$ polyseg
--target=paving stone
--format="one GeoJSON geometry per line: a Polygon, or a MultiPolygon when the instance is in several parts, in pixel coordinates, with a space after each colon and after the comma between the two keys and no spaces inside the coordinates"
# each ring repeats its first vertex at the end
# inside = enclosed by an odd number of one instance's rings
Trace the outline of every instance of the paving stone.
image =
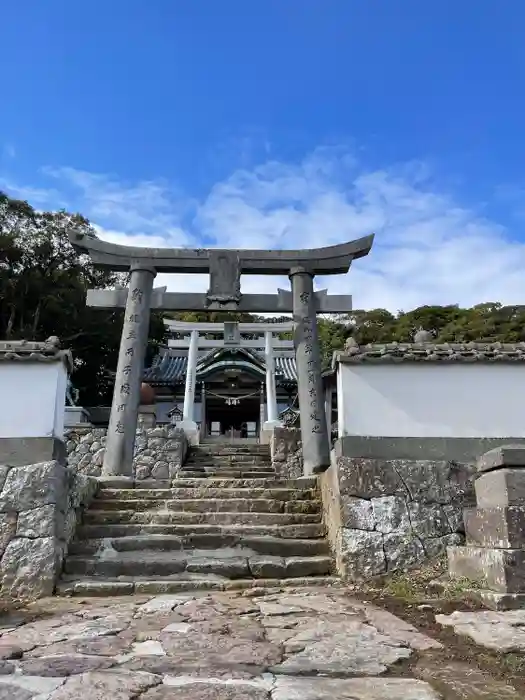
{"type": "MultiPolygon", "coordinates": [[[[303,591],[297,595],[292,592],[279,593],[278,596],[266,597],[265,601],[277,600],[279,605],[297,608],[301,611],[313,611],[324,614],[331,615],[339,615],[351,616],[359,614],[355,611],[363,604],[358,603],[356,608],[357,601],[347,597],[346,592],[344,596],[333,597],[324,592],[322,593],[312,593],[303,591]]],[[[263,624],[269,624],[267,621],[263,624]]]]}
{"type": "Polygon", "coordinates": [[[146,603],[142,604],[137,610],[137,614],[145,614],[169,611],[173,610],[174,607],[184,604],[190,600],[194,599],[194,596],[188,595],[165,595],[163,596],[156,596],[146,603]]]}
{"type": "Polygon", "coordinates": [[[186,635],[167,633],[161,633],[159,639],[167,654],[172,657],[180,663],[194,663],[196,658],[200,658],[202,665],[223,666],[251,665],[266,668],[281,662],[281,653],[278,647],[268,642],[252,640],[248,638],[226,634],[204,634],[196,631],[186,635]]]}
{"type": "MultiPolygon", "coordinates": [[[[439,642],[419,632],[414,626],[385,610],[371,605],[361,604],[363,613],[369,623],[381,633],[389,637],[418,651],[426,651],[432,649],[442,649],[443,645],[439,642]]],[[[356,606],[361,605],[356,602],[356,606]]]]}
{"type": "Polygon", "coordinates": [[[454,700],[522,700],[522,694],[506,683],[495,679],[478,669],[461,662],[433,662],[427,658],[419,662],[414,670],[415,675],[430,683],[447,698],[452,690],[454,700]]]}
{"type": "Polygon", "coordinates": [[[184,634],[188,633],[191,629],[191,625],[187,623],[172,623],[162,629],[163,632],[176,633],[184,634]]]}
{"type": "Polygon", "coordinates": [[[250,683],[245,680],[233,679],[226,679],[222,680],[214,678],[198,680],[190,677],[173,677],[164,679],[164,684],[154,688],[142,696],[142,700],[247,700],[270,700],[269,692],[258,683],[250,683]]]}
{"type": "Polygon", "coordinates": [[[131,700],[142,694],[148,689],[161,683],[161,677],[143,672],[133,672],[122,670],[115,671],[109,670],[107,671],[95,671],[68,678],[64,684],[50,696],[50,700],[131,700]]]}
{"type": "Polygon", "coordinates": [[[60,616],[47,620],[38,620],[22,626],[13,631],[9,632],[3,634],[1,640],[2,645],[19,648],[24,652],[31,650],[38,646],[49,644],[51,635],[63,626],[69,623],[78,622],[78,618],[72,615],[68,617],[60,616]]]}
{"type": "Polygon", "coordinates": [[[23,649],[15,644],[11,644],[0,639],[0,660],[16,659],[21,658],[23,654],[23,649]]]}
{"type": "Polygon", "coordinates": [[[283,604],[276,602],[268,602],[262,601],[259,605],[260,610],[262,614],[266,616],[281,615],[289,615],[299,613],[304,609],[296,605],[289,605],[283,604]]]}
{"type": "Polygon", "coordinates": [[[476,643],[487,648],[503,652],[520,651],[525,651],[525,610],[495,612],[494,611],[464,612],[456,611],[450,615],[436,615],[436,621],[445,626],[452,626],[457,634],[468,636],[476,643]]]}
{"type": "Polygon", "coordinates": [[[385,672],[389,667],[402,659],[410,657],[412,651],[393,638],[379,633],[373,626],[358,621],[328,622],[326,620],[308,621],[303,629],[299,628],[299,632],[286,643],[285,652],[294,652],[282,663],[273,667],[272,671],[276,673],[294,674],[315,673],[346,676],[353,675],[379,675],[385,672]]]}
{"type": "Polygon", "coordinates": [[[129,652],[131,644],[131,640],[122,638],[115,635],[110,636],[72,641],[64,641],[48,645],[35,648],[24,655],[24,658],[38,658],[43,656],[74,653],[78,654],[108,656],[117,656],[129,652]]]}
{"type": "Polygon", "coordinates": [[[16,685],[10,684],[0,684],[0,700],[31,700],[35,695],[33,692],[16,685]]]}
{"type": "Polygon", "coordinates": [[[148,641],[136,642],[132,644],[132,648],[130,654],[135,657],[136,656],[165,656],[166,653],[162,645],[159,641],[153,640],[146,640],[148,641]]]}
{"type": "Polygon", "coordinates": [[[344,679],[304,678],[276,677],[274,687],[271,694],[271,700],[418,700],[442,700],[441,696],[427,683],[419,680],[400,678],[371,679],[367,678],[344,679]]]}
{"type": "Polygon", "coordinates": [[[28,700],[36,695],[45,698],[53,696],[53,700],[55,700],[53,692],[64,684],[65,678],[60,678],[33,676],[16,676],[0,676],[0,700],[28,700]]]}
{"type": "Polygon", "coordinates": [[[88,655],[68,655],[44,656],[37,658],[29,659],[19,662],[18,667],[24,675],[47,677],[63,677],[82,673],[93,670],[110,668],[115,663],[112,659],[101,657],[103,656],[89,656],[88,655]]]}

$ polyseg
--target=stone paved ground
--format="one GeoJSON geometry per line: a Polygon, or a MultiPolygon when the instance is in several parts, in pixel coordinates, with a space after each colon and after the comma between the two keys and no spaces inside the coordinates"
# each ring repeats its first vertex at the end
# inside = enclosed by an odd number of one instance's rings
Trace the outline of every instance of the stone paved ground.
{"type": "Polygon", "coordinates": [[[452,700],[519,700],[520,696],[508,686],[463,663],[442,662],[442,645],[383,609],[351,598],[343,588],[308,588],[274,592],[253,588],[249,594],[238,592],[102,599],[49,599],[0,619],[0,700],[217,700],[452,700]]]}
{"type": "Polygon", "coordinates": [[[456,611],[449,615],[436,615],[436,621],[443,626],[451,626],[457,634],[467,636],[477,644],[501,652],[525,652],[525,610],[520,610],[498,612],[486,610],[480,611],[456,611]]]}

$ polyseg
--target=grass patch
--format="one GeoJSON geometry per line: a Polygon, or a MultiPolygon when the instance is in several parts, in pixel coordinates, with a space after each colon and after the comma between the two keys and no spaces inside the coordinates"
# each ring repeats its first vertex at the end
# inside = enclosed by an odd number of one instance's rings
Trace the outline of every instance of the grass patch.
{"type": "Polygon", "coordinates": [[[368,588],[374,593],[395,598],[406,603],[415,604],[431,600],[445,600],[452,601],[461,600],[469,597],[469,592],[480,587],[478,583],[465,578],[459,579],[449,579],[446,555],[427,563],[416,569],[405,572],[397,572],[376,579],[368,588]]]}

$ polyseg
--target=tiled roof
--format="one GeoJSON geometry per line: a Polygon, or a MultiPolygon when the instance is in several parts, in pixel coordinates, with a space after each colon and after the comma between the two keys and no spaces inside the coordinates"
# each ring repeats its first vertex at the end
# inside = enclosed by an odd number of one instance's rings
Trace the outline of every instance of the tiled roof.
{"type": "Polygon", "coordinates": [[[72,356],[70,351],[61,349],[59,340],[55,337],[51,337],[46,342],[27,341],[23,340],[19,341],[0,341],[0,361],[33,362],[51,363],[54,362],[62,362],[70,373],[73,368],[72,356]]]}
{"type": "Polygon", "coordinates": [[[334,353],[333,364],[340,362],[354,364],[372,364],[410,362],[421,363],[463,363],[482,362],[486,363],[507,362],[525,362],[525,343],[483,343],[479,342],[463,343],[393,343],[375,344],[349,347],[344,351],[334,353]]]}
{"type": "MultiPolygon", "coordinates": [[[[143,377],[146,382],[159,385],[171,384],[183,381],[185,378],[187,363],[187,357],[172,357],[167,354],[163,356],[157,356],[150,367],[145,370],[143,377]]],[[[297,374],[295,358],[289,357],[282,357],[276,356],[275,360],[276,368],[276,381],[297,383],[297,374]]]]}

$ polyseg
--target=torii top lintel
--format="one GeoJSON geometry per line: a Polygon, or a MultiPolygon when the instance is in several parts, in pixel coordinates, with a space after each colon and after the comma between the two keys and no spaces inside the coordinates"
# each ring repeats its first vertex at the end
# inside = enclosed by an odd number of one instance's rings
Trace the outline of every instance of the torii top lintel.
{"type": "Polygon", "coordinates": [[[159,272],[182,273],[202,273],[213,272],[219,267],[236,268],[239,273],[260,275],[287,275],[292,268],[301,267],[315,275],[341,274],[347,272],[353,260],[366,256],[370,252],[374,238],[373,234],[356,240],[328,247],[298,250],[256,250],[169,248],[146,248],[117,245],[103,241],[98,238],[73,231],[69,235],[70,241],[77,251],[89,254],[95,265],[116,271],[128,271],[131,267],[138,266],[153,268],[159,272]]]}

